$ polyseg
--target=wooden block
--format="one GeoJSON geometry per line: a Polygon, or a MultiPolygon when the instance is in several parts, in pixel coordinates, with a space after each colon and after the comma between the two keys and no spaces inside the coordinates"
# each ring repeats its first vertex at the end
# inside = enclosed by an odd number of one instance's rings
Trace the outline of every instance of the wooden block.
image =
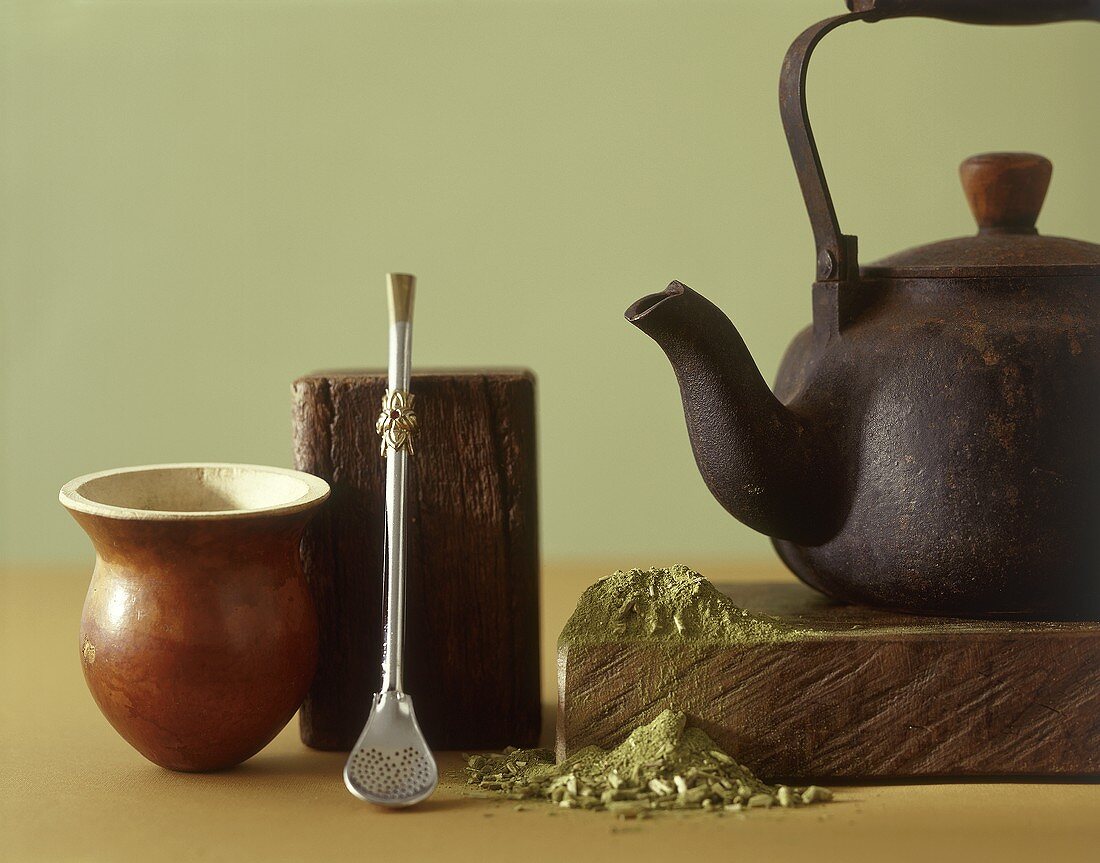
{"type": "MultiPolygon", "coordinates": [[[[429,743],[437,749],[477,749],[536,744],[540,730],[537,503],[534,376],[529,371],[475,370],[415,373],[411,384],[421,428],[409,469],[409,564],[406,623],[405,685],[429,743]]],[[[322,622],[319,672],[299,715],[302,740],[314,748],[347,750],[355,743],[369,712],[372,695],[380,686],[385,463],[374,428],[386,382],[384,372],[349,371],[312,374],[294,382],[295,466],[330,481],[333,495],[302,541],[305,567],[322,622]]]]}
{"type": "Polygon", "coordinates": [[[796,582],[717,585],[741,607],[778,617],[814,632],[789,643],[741,646],[615,643],[559,645],[558,757],[589,744],[616,745],[631,729],[673,704],[729,751],[768,779],[835,781],[872,778],[1095,775],[1100,773],[1100,623],[1032,623],[919,618],[836,604],[796,582]]]}

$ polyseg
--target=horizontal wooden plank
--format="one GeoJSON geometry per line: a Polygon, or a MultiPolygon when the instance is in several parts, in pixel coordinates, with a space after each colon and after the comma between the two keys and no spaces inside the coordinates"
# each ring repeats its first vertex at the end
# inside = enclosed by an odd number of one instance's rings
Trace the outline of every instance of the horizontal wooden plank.
{"type": "Polygon", "coordinates": [[[779,644],[724,645],[668,642],[559,644],[559,691],[558,749],[561,756],[589,744],[612,745],[667,706],[676,706],[732,753],[767,777],[827,781],[903,777],[1090,775],[1100,773],[1100,624],[966,621],[910,617],[832,603],[800,584],[766,583],[718,586],[744,608],[772,615],[797,626],[803,635],[779,644]]]}

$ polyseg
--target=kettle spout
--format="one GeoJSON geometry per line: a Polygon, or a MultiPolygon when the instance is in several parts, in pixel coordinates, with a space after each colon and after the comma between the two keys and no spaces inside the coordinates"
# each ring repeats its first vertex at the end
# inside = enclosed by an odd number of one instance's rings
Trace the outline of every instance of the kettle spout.
{"type": "Polygon", "coordinates": [[[734,325],[714,304],[676,280],[662,292],[641,298],[626,311],[625,318],[655,340],[669,358],[679,383],[693,454],[708,488],[728,512],[747,525],[772,537],[804,545],[821,545],[837,533],[842,517],[836,448],[825,431],[816,428],[783,405],[768,387],[734,325]]]}

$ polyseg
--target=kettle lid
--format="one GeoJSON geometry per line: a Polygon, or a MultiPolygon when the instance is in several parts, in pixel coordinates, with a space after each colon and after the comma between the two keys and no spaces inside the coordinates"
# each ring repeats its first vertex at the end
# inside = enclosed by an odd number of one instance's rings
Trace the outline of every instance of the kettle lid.
{"type": "Polygon", "coordinates": [[[970,157],[959,168],[965,193],[979,228],[977,235],[945,240],[906,250],[861,268],[864,278],[964,278],[1005,276],[1100,275],[1100,244],[1058,237],[1041,236],[1035,227],[1052,175],[1052,163],[1042,156],[1024,153],[989,153],[970,157]]]}

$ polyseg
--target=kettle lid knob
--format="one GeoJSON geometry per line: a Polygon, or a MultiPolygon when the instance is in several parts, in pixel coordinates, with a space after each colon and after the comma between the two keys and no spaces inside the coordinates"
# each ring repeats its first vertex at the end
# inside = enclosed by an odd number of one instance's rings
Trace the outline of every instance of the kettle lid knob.
{"type": "Polygon", "coordinates": [[[979,233],[1003,233],[1032,234],[1037,233],[1035,226],[1050,183],[1053,167],[1049,159],[1037,154],[997,152],[975,155],[965,160],[960,167],[960,177],[972,212],[979,226],[979,233]]]}

